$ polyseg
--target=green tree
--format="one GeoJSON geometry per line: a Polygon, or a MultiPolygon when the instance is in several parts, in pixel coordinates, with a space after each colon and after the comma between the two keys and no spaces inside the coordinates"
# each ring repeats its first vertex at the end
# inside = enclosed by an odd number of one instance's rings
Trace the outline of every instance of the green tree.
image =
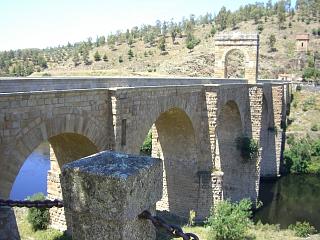
{"type": "Polygon", "coordinates": [[[131,60],[134,56],[134,54],[131,48],[128,50],[128,59],[131,60]]]}
{"type": "Polygon", "coordinates": [[[103,55],[103,60],[104,62],[108,62],[108,57],[106,53],[103,55]]]}
{"type": "Polygon", "coordinates": [[[186,40],[186,46],[189,50],[190,53],[194,48],[194,47],[200,43],[200,40],[195,37],[192,33],[188,33],[186,40]]]}
{"type": "Polygon", "coordinates": [[[210,35],[213,37],[216,33],[217,32],[215,24],[212,24],[210,32],[210,35]]]}
{"type": "Polygon", "coordinates": [[[268,39],[268,44],[271,52],[277,51],[276,50],[275,45],[276,41],[276,38],[274,34],[271,34],[268,39]]]}
{"type": "MultiPolygon", "coordinates": [[[[33,231],[45,229],[48,227],[49,221],[49,213],[48,209],[44,208],[29,208],[28,211],[27,219],[30,224],[31,224],[33,231]]],[[[42,193],[38,193],[30,197],[28,197],[28,200],[32,201],[41,200],[45,200],[45,196],[42,193]]]]}
{"type": "Polygon", "coordinates": [[[279,29],[279,30],[283,28],[283,25],[286,20],[286,13],[285,6],[285,2],[284,0],[280,0],[278,3],[277,14],[279,29]]]}
{"type": "Polygon", "coordinates": [[[217,16],[216,17],[215,22],[218,24],[219,28],[220,31],[225,30],[227,28],[228,16],[229,15],[227,11],[225,6],[223,6],[220,10],[217,16]]]}
{"type": "Polygon", "coordinates": [[[112,50],[116,49],[115,48],[116,37],[115,36],[111,34],[112,35],[109,35],[107,39],[107,43],[110,49],[112,50]]]}
{"type": "Polygon", "coordinates": [[[161,52],[167,51],[166,50],[166,39],[163,35],[162,37],[160,37],[158,44],[158,46],[161,52]]]}
{"type": "Polygon", "coordinates": [[[89,53],[88,49],[84,49],[84,51],[82,53],[82,58],[85,65],[90,65],[91,63],[89,60],[89,53]]]}
{"type": "Polygon", "coordinates": [[[94,60],[96,61],[100,61],[101,60],[101,56],[97,50],[94,55],[94,60]]]}
{"type": "Polygon", "coordinates": [[[75,51],[73,55],[72,62],[73,60],[74,66],[78,66],[80,63],[79,55],[77,51],[75,51]]]}

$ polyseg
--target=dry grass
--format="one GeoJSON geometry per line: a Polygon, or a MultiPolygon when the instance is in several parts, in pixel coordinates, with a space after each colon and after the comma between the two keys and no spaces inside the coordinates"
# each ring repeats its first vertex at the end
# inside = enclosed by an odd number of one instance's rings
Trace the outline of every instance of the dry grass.
{"type": "MultiPolygon", "coordinates": [[[[90,59],[93,60],[93,55],[97,50],[101,55],[106,54],[108,57],[108,62],[100,61],[87,66],[82,64],[74,68],[71,58],[60,64],[49,62],[49,69],[45,71],[53,76],[65,75],[70,76],[88,75],[109,76],[121,75],[134,76],[166,76],[170,75],[179,76],[214,76],[214,43],[213,38],[209,36],[211,25],[196,26],[195,33],[196,37],[201,40],[200,44],[191,52],[185,47],[185,37],[177,39],[174,45],[171,39],[168,35],[166,41],[166,49],[168,54],[162,56],[157,46],[147,47],[141,40],[137,40],[133,45],[132,50],[135,56],[129,61],[128,56],[129,47],[126,43],[116,46],[116,50],[111,50],[107,45],[93,49],[90,53],[90,59]],[[121,64],[119,60],[120,55],[124,60],[121,64]]],[[[308,25],[302,22],[297,22],[297,15],[291,21],[288,16],[286,24],[287,27],[290,20],[292,23],[292,28],[287,28],[279,31],[276,16],[273,23],[270,17],[266,23],[262,18],[264,29],[260,35],[260,78],[272,78],[277,77],[278,70],[282,68],[286,72],[291,59],[294,58],[295,40],[296,33],[304,33],[306,29],[310,33],[313,28],[317,28],[319,23],[312,22],[308,25]],[[268,41],[269,34],[275,34],[277,40],[276,47],[278,51],[274,52],[269,52],[268,41]]],[[[251,21],[241,23],[236,31],[247,32],[256,32],[257,26],[251,21]]],[[[311,51],[320,47],[320,39],[311,35],[310,48],[311,51]]],[[[41,76],[43,73],[34,73],[41,76]]],[[[225,31],[231,31],[230,28],[225,31]]]]}
{"type": "Polygon", "coordinates": [[[320,116],[320,94],[317,92],[312,92],[303,90],[300,92],[295,92],[293,100],[291,106],[290,116],[289,117],[293,122],[288,126],[287,130],[287,134],[292,133],[299,136],[304,137],[308,134],[314,138],[319,137],[320,131],[320,126],[319,122],[320,116]],[[312,131],[311,129],[313,125],[319,126],[319,131],[312,131]]]}

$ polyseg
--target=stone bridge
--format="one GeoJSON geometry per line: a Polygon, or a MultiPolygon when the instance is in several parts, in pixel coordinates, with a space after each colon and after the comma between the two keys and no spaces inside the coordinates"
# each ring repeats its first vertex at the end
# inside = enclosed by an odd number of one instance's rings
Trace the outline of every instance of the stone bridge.
{"type": "MultiPolygon", "coordinates": [[[[152,156],[163,159],[164,171],[163,198],[157,205],[158,210],[166,210],[183,217],[188,217],[191,210],[196,211],[196,218],[200,220],[208,216],[210,208],[219,200],[228,198],[234,201],[250,197],[255,203],[258,197],[260,177],[279,177],[287,108],[290,101],[290,85],[273,81],[258,81],[254,84],[249,84],[243,79],[177,78],[27,78],[25,79],[0,79],[0,198],[8,198],[16,177],[25,160],[39,144],[47,140],[50,144],[51,169],[48,175],[48,190],[49,198],[61,197],[59,178],[59,172],[62,165],[103,150],[114,150],[122,152],[139,154],[140,148],[149,130],[152,129],[152,156]],[[247,136],[259,142],[260,154],[256,159],[245,161],[236,146],[236,139],[241,136],[247,136]]],[[[51,216],[56,228],[62,228],[63,214],[55,212],[51,216]]]]}

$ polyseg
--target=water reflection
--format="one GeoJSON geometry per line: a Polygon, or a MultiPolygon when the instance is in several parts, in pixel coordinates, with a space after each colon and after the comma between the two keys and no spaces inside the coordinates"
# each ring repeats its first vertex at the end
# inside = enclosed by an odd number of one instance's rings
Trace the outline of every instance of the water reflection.
{"type": "Polygon", "coordinates": [[[277,181],[271,182],[261,182],[260,189],[260,199],[264,205],[255,215],[255,220],[260,220],[264,223],[280,224],[280,228],[286,228],[288,225],[293,224],[297,221],[308,221],[320,231],[320,176],[308,175],[289,175],[281,178],[277,181]]]}
{"type": "Polygon", "coordinates": [[[27,158],[22,167],[15,181],[10,195],[10,199],[14,199],[21,200],[25,199],[26,197],[38,192],[43,192],[46,196],[47,192],[47,173],[50,168],[49,145],[48,143],[43,143],[27,158]]]}

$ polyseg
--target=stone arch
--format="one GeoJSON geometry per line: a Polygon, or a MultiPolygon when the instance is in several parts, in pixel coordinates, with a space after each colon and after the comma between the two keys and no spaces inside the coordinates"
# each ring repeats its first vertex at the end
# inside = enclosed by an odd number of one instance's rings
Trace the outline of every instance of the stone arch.
{"type": "Polygon", "coordinates": [[[216,167],[220,166],[221,170],[223,173],[223,181],[222,185],[223,197],[225,199],[229,199],[233,201],[238,201],[244,198],[249,196],[247,188],[250,181],[246,176],[246,172],[247,164],[241,156],[240,152],[237,148],[236,141],[237,138],[243,136],[244,130],[239,109],[237,103],[233,101],[228,101],[222,108],[218,117],[216,139],[217,137],[217,149],[219,157],[220,165],[216,163],[216,167]]]}
{"type": "Polygon", "coordinates": [[[246,59],[245,64],[245,77],[249,83],[254,84],[256,83],[258,76],[258,69],[259,47],[259,34],[244,34],[238,33],[236,34],[217,34],[215,37],[215,76],[219,78],[226,78],[225,74],[225,70],[226,66],[225,65],[226,54],[232,50],[237,49],[244,53],[246,59]]]}
{"type": "Polygon", "coordinates": [[[225,68],[224,71],[224,78],[229,78],[228,73],[228,69],[227,69],[229,65],[228,60],[229,56],[234,53],[236,52],[240,52],[244,57],[243,68],[244,66],[244,77],[242,78],[245,78],[246,74],[245,72],[246,68],[247,67],[245,67],[248,60],[248,54],[247,52],[242,50],[238,48],[233,48],[226,50],[223,56],[225,68]]]}
{"type": "Polygon", "coordinates": [[[267,98],[265,94],[263,94],[262,107],[261,125],[260,136],[260,145],[262,149],[261,154],[260,176],[265,178],[266,177],[277,177],[277,166],[276,149],[276,145],[275,141],[277,132],[274,122],[274,117],[272,104],[269,103],[267,98]]]}
{"type": "Polygon", "coordinates": [[[59,117],[44,119],[38,118],[32,121],[18,132],[14,141],[7,147],[6,151],[9,153],[6,158],[1,161],[3,166],[0,171],[0,197],[6,198],[9,196],[13,183],[22,165],[27,158],[34,150],[38,146],[43,142],[62,134],[77,134],[86,138],[88,142],[92,142],[97,148],[97,152],[107,148],[106,143],[106,136],[102,135],[100,130],[104,128],[93,119],[74,114],[69,114],[59,117]]]}
{"type": "Polygon", "coordinates": [[[186,112],[179,108],[171,108],[166,111],[161,113],[154,123],[152,132],[153,136],[152,156],[163,159],[164,172],[163,195],[162,200],[157,203],[157,209],[162,210],[170,211],[170,213],[183,217],[188,217],[191,210],[197,211],[198,192],[197,171],[198,171],[195,133],[194,128],[190,119],[186,112]]]}

